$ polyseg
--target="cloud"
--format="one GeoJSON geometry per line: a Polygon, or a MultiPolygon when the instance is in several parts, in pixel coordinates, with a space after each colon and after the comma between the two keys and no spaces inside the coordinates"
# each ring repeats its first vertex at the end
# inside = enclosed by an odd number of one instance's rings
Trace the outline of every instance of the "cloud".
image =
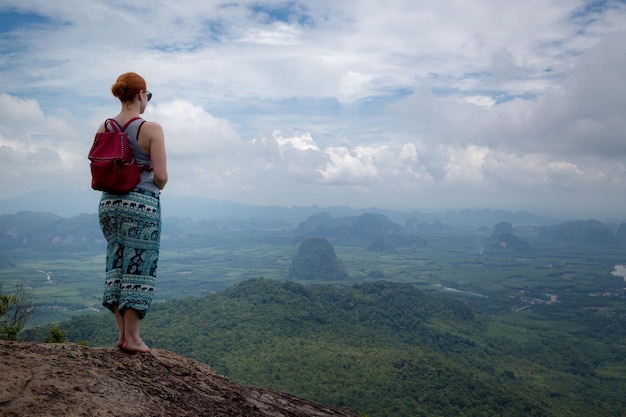
{"type": "Polygon", "coordinates": [[[484,183],[483,168],[485,156],[490,152],[487,148],[474,146],[470,146],[466,148],[456,148],[450,147],[448,150],[448,161],[445,167],[446,174],[445,177],[445,182],[470,184],[475,183],[484,183]]]}
{"type": "Polygon", "coordinates": [[[375,151],[362,148],[357,148],[354,154],[344,147],[334,147],[326,149],[329,160],[324,168],[320,170],[324,182],[334,184],[361,184],[364,182],[369,182],[378,178],[378,173],[372,157],[375,151]]]}
{"type": "Polygon", "coordinates": [[[263,204],[342,204],[417,208],[474,205],[530,205],[591,207],[587,194],[620,212],[625,206],[612,200],[625,191],[626,80],[622,69],[626,66],[626,6],[618,0],[591,4],[582,0],[509,2],[478,0],[469,8],[453,0],[437,2],[396,0],[384,5],[369,1],[286,2],[246,0],[237,2],[153,1],[75,3],[7,0],[0,9],[13,23],[0,29],[0,75],[4,81],[0,95],[0,172],[3,176],[0,198],[42,188],[88,188],[85,157],[97,124],[119,111],[119,103],[110,95],[110,86],[119,73],[134,70],[144,75],[154,96],[144,116],[164,126],[171,179],[166,192],[173,195],[200,195],[263,204]]]}
{"type": "Polygon", "coordinates": [[[83,165],[91,143],[83,142],[80,132],[81,124],[67,115],[62,118],[46,116],[35,100],[18,98],[2,93],[0,97],[0,184],[7,196],[13,196],[25,192],[48,188],[53,189],[69,186],[83,188],[83,183],[87,183],[84,173],[80,171],[81,161],[83,165]]]}
{"type": "Polygon", "coordinates": [[[166,132],[172,132],[166,136],[168,154],[177,157],[193,157],[209,160],[221,157],[225,153],[237,152],[242,143],[236,128],[226,120],[215,117],[208,113],[201,107],[184,100],[177,100],[170,102],[162,102],[147,108],[144,117],[148,119],[158,120],[166,132]]]}
{"type": "Polygon", "coordinates": [[[530,122],[530,130],[538,139],[537,144],[549,151],[553,150],[571,155],[580,154],[620,158],[626,154],[626,121],[623,116],[623,112],[626,107],[626,85],[624,81],[623,69],[626,65],[626,52],[622,46],[626,40],[626,31],[609,35],[580,58],[575,69],[567,80],[540,100],[533,113],[530,122]]]}

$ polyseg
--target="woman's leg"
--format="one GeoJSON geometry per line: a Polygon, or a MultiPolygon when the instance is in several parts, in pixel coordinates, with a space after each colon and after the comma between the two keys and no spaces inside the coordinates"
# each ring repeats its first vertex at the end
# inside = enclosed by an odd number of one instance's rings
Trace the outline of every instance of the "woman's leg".
{"type": "Polygon", "coordinates": [[[117,305],[115,305],[113,309],[113,310],[119,331],[119,336],[117,344],[118,347],[122,348],[124,343],[125,333],[125,326],[124,319],[122,315],[119,311],[117,305]]]}
{"type": "Polygon", "coordinates": [[[146,353],[150,351],[149,347],[144,343],[140,336],[140,332],[139,328],[140,318],[139,314],[136,309],[129,308],[125,308],[123,316],[124,336],[122,349],[129,352],[142,352],[146,353]]]}
{"type": "Polygon", "coordinates": [[[142,192],[132,192],[120,197],[126,206],[121,222],[118,238],[120,250],[118,254],[120,274],[120,293],[117,301],[122,321],[120,329],[123,329],[122,344],[122,350],[130,352],[150,352],[149,348],[140,337],[139,325],[140,321],[145,315],[153,299],[160,242],[161,223],[159,198],[142,192]]]}

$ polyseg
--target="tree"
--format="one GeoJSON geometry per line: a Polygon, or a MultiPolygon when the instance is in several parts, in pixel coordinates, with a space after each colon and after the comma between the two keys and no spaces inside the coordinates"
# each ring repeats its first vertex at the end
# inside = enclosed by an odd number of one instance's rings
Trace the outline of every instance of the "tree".
{"type": "Polygon", "coordinates": [[[57,325],[56,327],[54,327],[50,330],[50,334],[44,339],[44,343],[63,343],[67,341],[67,340],[65,336],[65,332],[61,330],[57,325]]]}
{"type": "Polygon", "coordinates": [[[4,293],[0,285],[0,339],[13,341],[17,340],[17,336],[24,326],[29,317],[34,313],[34,306],[28,297],[22,284],[17,284],[15,293],[11,295],[4,293]]]}

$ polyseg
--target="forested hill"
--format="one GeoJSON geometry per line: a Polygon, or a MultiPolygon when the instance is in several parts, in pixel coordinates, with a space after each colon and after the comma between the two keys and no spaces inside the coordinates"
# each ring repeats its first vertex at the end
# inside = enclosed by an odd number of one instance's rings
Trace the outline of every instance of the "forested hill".
{"type": "MultiPolygon", "coordinates": [[[[337,244],[373,244],[372,249],[390,244],[397,247],[418,247],[426,245],[427,241],[419,236],[443,229],[452,225],[437,220],[427,224],[423,218],[406,217],[398,224],[383,214],[365,213],[355,216],[334,217],[327,213],[322,212],[312,215],[297,225],[257,217],[246,221],[233,218],[211,221],[197,221],[187,218],[164,218],[162,242],[163,246],[176,248],[211,244],[222,236],[232,237],[238,231],[264,231],[268,233],[279,230],[295,239],[303,239],[307,237],[326,237],[337,244]]],[[[48,213],[20,212],[14,215],[0,214],[0,251],[20,249],[51,251],[103,251],[106,243],[101,234],[97,214],[84,214],[70,218],[64,218],[48,213]]],[[[539,237],[559,241],[589,244],[600,244],[609,245],[626,243],[626,224],[603,223],[597,220],[579,220],[550,225],[539,226],[524,222],[542,219],[505,212],[477,211],[464,213],[468,216],[464,222],[448,213],[443,219],[450,219],[457,224],[483,225],[490,218],[503,218],[516,219],[519,223],[508,220],[504,223],[509,224],[513,233],[513,224],[517,224],[520,228],[534,230],[539,237]]],[[[489,227],[498,224],[494,221],[489,227]]]]}
{"type": "MultiPolygon", "coordinates": [[[[490,318],[478,314],[463,302],[446,297],[422,292],[407,284],[371,282],[348,287],[325,285],[305,286],[292,282],[279,282],[259,278],[243,282],[223,291],[201,298],[190,298],[156,304],[142,324],[144,339],[154,348],[170,350],[206,363],[235,382],[283,391],[328,405],[346,407],[369,416],[557,416],[622,415],[626,411],[619,379],[602,379],[592,370],[606,362],[620,360],[600,343],[578,339],[575,347],[566,333],[544,337],[536,331],[528,341],[528,330],[499,325],[490,318]]],[[[85,341],[89,346],[111,345],[117,338],[112,316],[80,316],[60,325],[72,342],[85,341]]],[[[30,337],[40,341],[49,329],[29,333],[30,337]]]]}

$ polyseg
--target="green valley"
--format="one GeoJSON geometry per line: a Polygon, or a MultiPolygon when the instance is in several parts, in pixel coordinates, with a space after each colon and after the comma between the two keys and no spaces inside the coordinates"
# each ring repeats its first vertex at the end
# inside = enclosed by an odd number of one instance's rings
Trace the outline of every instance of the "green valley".
{"type": "MultiPolygon", "coordinates": [[[[328,404],[348,407],[369,416],[621,416],[626,414],[626,403],[622,394],[626,386],[626,346],[624,278],[615,267],[626,263],[626,248],[617,225],[588,222],[536,225],[495,222],[490,226],[411,221],[401,226],[382,215],[349,217],[315,216],[293,228],[280,223],[172,221],[164,231],[156,301],[142,325],[144,340],[157,349],[167,349],[203,361],[235,381],[251,385],[263,385],[328,404]],[[316,278],[315,273],[289,276],[294,258],[309,238],[326,239],[332,246],[336,263],[345,273],[316,278]]],[[[28,232],[30,245],[24,244],[27,226],[13,231],[16,241],[0,240],[0,279],[5,290],[20,281],[30,292],[38,309],[22,338],[42,341],[55,325],[72,341],[95,346],[112,346],[116,338],[114,319],[100,307],[103,261],[103,244],[81,228],[57,219],[53,229],[31,220],[46,237],[40,245],[35,231],[28,232]],[[50,239],[67,244],[53,246],[50,239]]],[[[297,266],[312,269],[333,263],[316,257],[316,245],[297,266]]],[[[79,224],[97,228],[87,217],[79,224]]]]}

